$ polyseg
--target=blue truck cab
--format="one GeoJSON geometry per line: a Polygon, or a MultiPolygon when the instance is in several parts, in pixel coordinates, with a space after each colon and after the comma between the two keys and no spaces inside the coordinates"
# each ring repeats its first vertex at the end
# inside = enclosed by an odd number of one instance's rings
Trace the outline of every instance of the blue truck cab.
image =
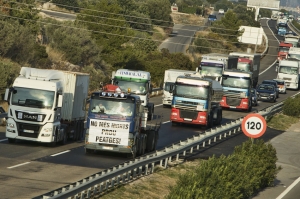
{"type": "Polygon", "coordinates": [[[131,94],[130,91],[126,93],[121,91],[120,87],[115,85],[109,84],[99,91],[92,93],[88,103],[89,106],[87,114],[86,125],[85,152],[90,153],[94,151],[107,151],[132,155],[134,158],[138,155],[142,155],[147,151],[149,152],[155,150],[158,137],[158,128],[152,127],[150,128],[147,124],[147,111],[145,111],[142,101],[138,95],[131,94]]]}
{"type": "Polygon", "coordinates": [[[217,20],[217,19],[216,15],[209,15],[208,17],[208,21],[211,22],[213,22],[217,20]]]}
{"type": "Polygon", "coordinates": [[[283,36],[285,36],[287,32],[286,27],[279,26],[278,29],[278,35],[283,36]]]}

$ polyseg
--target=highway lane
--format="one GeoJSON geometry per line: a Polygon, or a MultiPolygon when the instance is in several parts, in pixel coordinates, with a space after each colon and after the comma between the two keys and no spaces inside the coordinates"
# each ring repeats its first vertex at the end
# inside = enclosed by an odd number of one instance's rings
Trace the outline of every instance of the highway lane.
{"type": "MultiPolygon", "coordinates": [[[[106,154],[98,153],[85,156],[82,142],[75,143],[71,142],[64,146],[59,146],[52,148],[36,143],[22,142],[11,145],[5,140],[0,143],[0,180],[1,178],[0,188],[5,191],[7,198],[17,198],[21,194],[26,198],[33,197],[62,186],[66,184],[72,183],[85,177],[130,159],[116,154],[104,153],[106,154]]],[[[160,138],[158,144],[157,149],[161,149],[166,146],[200,133],[206,130],[195,126],[182,125],[184,126],[173,126],[168,122],[170,113],[170,108],[163,108],[161,105],[161,97],[155,97],[150,100],[155,103],[155,116],[163,115],[163,124],[160,131],[160,138]]],[[[227,110],[223,112],[223,123],[246,115],[247,113],[243,112],[227,110]]],[[[274,66],[260,76],[260,80],[264,79],[275,78],[276,75],[274,66]]],[[[277,58],[273,56],[267,56],[261,61],[267,68],[267,63],[272,62],[277,58]]],[[[293,94],[297,91],[288,91],[287,95],[280,95],[278,102],[293,94]]],[[[260,103],[258,107],[253,111],[272,105],[272,103],[260,103]]],[[[224,148],[220,145],[216,147],[220,150],[226,150],[226,142],[224,142],[224,148]]],[[[4,138],[4,128],[1,128],[0,139],[4,138]]],[[[231,146],[237,145],[238,142],[231,141],[231,146]]],[[[207,150],[207,152],[214,151],[215,148],[207,150]]],[[[270,40],[275,40],[275,38],[270,38],[270,40]]]]}

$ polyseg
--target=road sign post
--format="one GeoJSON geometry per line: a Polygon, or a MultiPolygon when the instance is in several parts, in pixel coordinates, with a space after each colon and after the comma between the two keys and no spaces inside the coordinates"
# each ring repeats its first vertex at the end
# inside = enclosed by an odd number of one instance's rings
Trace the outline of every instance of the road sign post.
{"type": "Polygon", "coordinates": [[[242,126],[242,130],[245,135],[251,138],[256,138],[260,137],[265,133],[267,126],[265,119],[260,115],[256,113],[252,113],[243,118],[241,126],[242,126]]]}

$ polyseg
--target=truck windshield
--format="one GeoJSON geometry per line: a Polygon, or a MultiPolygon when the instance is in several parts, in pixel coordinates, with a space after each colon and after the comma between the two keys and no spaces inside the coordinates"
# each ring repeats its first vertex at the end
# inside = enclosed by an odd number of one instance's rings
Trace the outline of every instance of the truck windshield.
{"type": "Polygon", "coordinates": [[[91,113],[99,115],[117,115],[128,116],[132,116],[134,112],[134,104],[132,103],[123,101],[107,99],[103,98],[104,99],[92,99],[90,103],[89,109],[89,113],[91,113]]]}
{"type": "Polygon", "coordinates": [[[289,59],[290,58],[294,58],[300,60],[300,54],[288,54],[289,59]]]}
{"type": "Polygon", "coordinates": [[[39,108],[48,109],[52,109],[54,101],[55,92],[53,91],[42,90],[36,89],[17,87],[14,87],[14,91],[12,92],[12,96],[11,101],[12,105],[23,106],[28,107],[39,108]]]}
{"type": "Polygon", "coordinates": [[[165,82],[164,87],[165,92],[166,91],[170,91],[170,86],[174,84],[174,82],[165,82]]]}
{"type": "Polygon", "coordinates": [[[119,80],[118,78],[117,82],[118,82],[117,84],[121,89],[123,92],[127,92],[129,88],[130,90],[131,94],[132,93],[144,95],[148,93],[149,87],[147,82],[137,82],[129,81],[119,80]]]}
{"type": "Polygon", "coordinates": [[[251,82],[249,78],[234,77],[226,76],[222,78],[222,86],[226,87],[241,88],[249,88],[251,84],[251,82]]]}
{"type": "Polygon", "coordinates": [[[250,70],[250,64],[246,62],[238,62],[237,69],[244,71],[245,71],[249,72],[250,70]]]}
{"type": "Polygon", "coordinates": [[[289,48],[287,47],[279,47],[279,52],[288,52],[289,50],[289,48]]]}
{"type": "Polygon", "coordinates": [[[175,90],[176,96],[183,97],[193,98],[198,99],[207,99],[208,97],[208,92],[209,88],[207,87],[193,86],[189,85],[177,84],[175,88],[175,90]]]}
{"type": "Polygon", "coordinates": [[[298,70],[296,67],[284,66],[280,65],[282,66],[279,66],[279,73],[281,73],[293,75],[297,75],[298,73],[297,69],[298,70]]]}
{"type": "Polygon", "coordinates": [[[217,63],[211,63],[201,62],[200,64],[201,70],[201,74],[204,75],[217,77],[222,76],[223,68],[224,67],[223,64],[217,63]]]}

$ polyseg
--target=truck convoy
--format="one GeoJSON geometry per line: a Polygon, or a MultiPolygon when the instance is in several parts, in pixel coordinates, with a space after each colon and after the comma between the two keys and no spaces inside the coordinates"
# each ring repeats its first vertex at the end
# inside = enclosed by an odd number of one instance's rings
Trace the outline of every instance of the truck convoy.
{"type": "Polygon", "coordinates": [[[276,69],[278,73],[277,75],[277,79],[281,79],[285,81],[287,90],[288,89],[296,89],[296,91],[299,87],[299,74],[300,70],[299,69],[300,65],[299,64],[299,60],[291,58],[286,59],[288,60],[283,60],[279,61],[279,64],[277,69],[276,69]]]}
{"type": "Polygon", "coordinates": [[[85,143],[85,152],[88,153],[95,151],[107,151],[128,154],[134,158],[138,155],[142,155],[147,151],[152,151],[156,148],[158,137],[158,132],[160,125],[147,125],[147,120],[148,110],[144,108],[143,103],[140,97],[134,93],[130,93],[130,87],[127,92],[123,92],[119,86],[110,84],[105,86],[98,91],[92,93],[89,101],[89,105],[87,117],[87,125],[85,143]]]}
{"type": "Polygon", "coordinates": [[[227,54],[211,53],[209,54],[202,55],[202,59],[200,63],[199,67],[196,68],[196,72],[200,72],[201,70],[201,75],[215,79],[218,79],[216,80],[221,81],[222,74],[223,70],[237,67],[238,58],[235,56],[231,56],[227,54]]]}
{"type": "Polygon", "coordinates": [[[292,44],[291,43],[281,42],[280,43],[278,49],[278,53],[277,62],[279,62],[279,61],[287,58],[289,50],[292,46],[292,44]]]}
{"type": "Polygon", "coordinates": [[[59,142],[65,144],[68,138],[75,140],[79,140],[83,137],[85,116],[85,112],[83,106],[84,99],[87,97],[89,84],[89,75],[84,73],[80,73],[64,71],[41,69],[22,67],[19,76],[14,80],[12,88],[6,89],[5,98],[9,105],[7,120],[6,135],[10,144],[18,140],[25,140],[46,143],[52,146],[59,142]]]}
{"type": "Polygon", "coordinates": [[[248,72],[252,72],[252,85],[255,89],[258,83],[260,66],[261,55],[259,54],[246,53],[236,52],[231,52],[230,55],[237,56],[239,57],[237,68],[238,69],[242,71],[248,72]]]}
{"type": "Polygon", "coordinates": [[[278,19],[279,11],[275,10],[272,10],[271,20],[272,19],[273,20],[277,20],[278,19]]]}
{"type": "Polygon", "coordinates": [[[193,124],[205,126],[209,128],[215,125],[221,124],[222,118],[222,109],[220,106],[220,102],[222,98],[223,94],[223,89],[221,85],[218,81],[207,78],[198,73],[188,74],[184,76],[178,76],[174,85],[171,86],[170,91],[173,95],[172,107],[171,112],[170,119],[173,125],[180,123],[193,124]]]}
{"type": "Polygon", "coordinates": [[[150,97],[152,90],[151,80],[151,76],[149,72],[137,70],[121,69],[118,70],[113,72],[112,75],[112,84],[117,85],[120,87],[123,92],[127,92],[129,88],[133,94],[140,96],[143,105],[148,111],[148,120],[152,120],[153,119],[154,111],[154,104],[149,102],[150,97]]]}
{"type": "Polygon", "coordinates": [[[170,85],[173,85],[175,82],[178,76],[188,74],[192,74],[196,72],[194,71],[183,70],[175,69],[167,69],[169,70],[165,70],[164,80],[163,89],[164,90],[163,93],[162,100],[163,106],[170,106],[172,101],[173,97],[170,93],[170,85]]]}
{"type": "Polygon", "coordinates": [[[245,110],[249,112],[252,110],[251,90],[252,86],[252,72],[248,72],[235,69],[231,69],[233,70],[225,70],[223,73],[222,79],[222,83],[224,94],[220,103],[220,104],[222,108],[229,108],[234,109],[245,110]]]}

